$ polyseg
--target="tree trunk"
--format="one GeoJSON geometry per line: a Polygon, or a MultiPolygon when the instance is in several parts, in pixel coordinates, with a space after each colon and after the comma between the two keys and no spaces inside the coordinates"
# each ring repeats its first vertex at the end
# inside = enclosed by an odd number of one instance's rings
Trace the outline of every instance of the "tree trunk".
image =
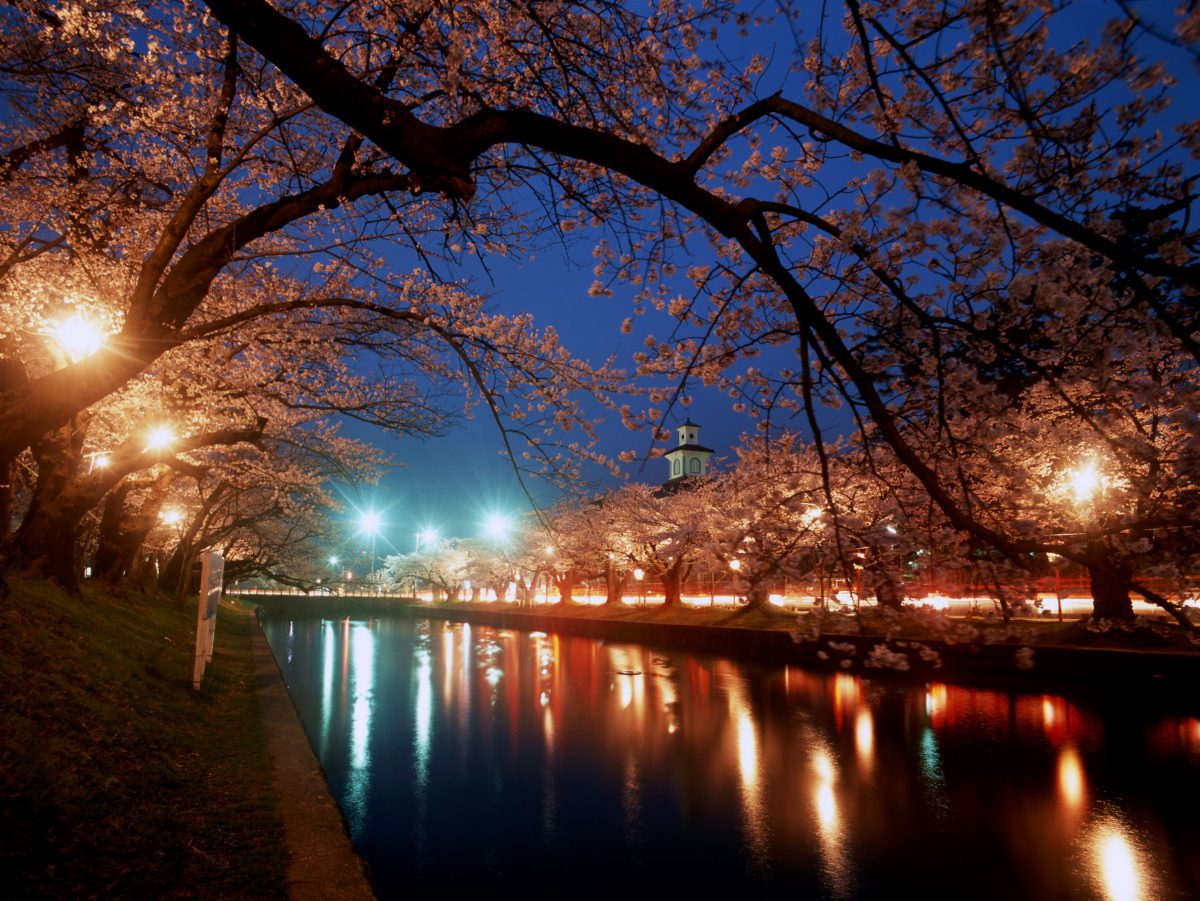
{"type": "Polygon", "coordinates": [[[102,512],[97,549],[93,563],[93,576],[112,584],[131,582],[138,567],[139,553],[149,534],[159,522],[160,513],[168,491],[178,474],[173,470],[165,469],[152,483],[140,485],[123,481],[109,494],[102,512]],[[130,493],[140,489],[145,490],[145,496],[135,512],[125,505],[130,493]]]}
{"type": "Polygon", "coordinates": [[[79,594],[79,576],[76,555],[76,534],[78,527],[78,518],[72,514],[65,515],[55,506],[48,507],[42,506],[34,518],[27,517],[13,541],[8,556],[9,562],[31,575],[51,580],[70,593],[79,594]]]}
{"type": "Polygon", "coordinates": [[[747,608],[760,609],[765,609],[769,604],[769,587],[761,583],[748,585],[745,595],[747,603],[747,608]]]}
{"type": "Polygon", "coordinates": [[[606,566],[605,571],[606,593],[605,605],[619,605],[622,601],[624,589],[630,577],[627,572],[624,576],[619,575],[615,566],[610,561],[606,566]]]}
{"type": "Polygon", "coordinates": [[[560,597],[560,602],[565,603],[572,603],[574,589],[579,583],[579,579],[571,573],[560,575],[554,574],[553,580],[560,597]]]}
{"type": "Polygon", "coordinates": [[[904,597],[903,587],[891,569],[878,560],[869,564],[865,569],[878,606],[896,610],[902,609],[904,597]]]}
{"type": "MultiPolygon", "coordinates": [[[[14,488],[13,481],[17,475],[16,460],[13,456],[0,457],[0,548],[11,537],[12,528],[14,488]]],[[[25,384],[28,380],[24,367],[18,360],[0,356],[0,393],[25,384]]]]}
{"type": "Polygon", "coordinates": [[[664,596],[664,607],[673,608],[681,605],[681,586],[682,580],[680,571],[677,566],[672,566],[661,573],[664,596]]]}
{"type": "Polygon", "coordinates": [[[1085,556],[1093,600],[1093,621],[1108,620],[1132,621],[1134,617],[1130,592],[1132,569],[1126,562],[1113,555],[1102,539],[1094,538],[1087,541],[1085,556]]]}
{"type": "Polygon", "coordinates": [[[13,480],[16,474],[15,461],[0,461],[0,547],[10,537],[12,525],[14,492],[13,487],[13,480]]]}
{"type": "Polygon", "coordinates": [[[7,561],[35,576],[48,578],[73,594],[80,593],[76,561],[76,536],[81,512],[63,496],[73,480],[80,462],[85,429],[79,426],[78,419],[73,419],[68,425],[47,434],[32,448],[38,474],[30,507],[19,528],[4,550],[7,561]]]}
{"type": "Polygon", "coordinates": [[[111,584],[118,583],[132,563],[141,542],[130,545],[130,535],[121,528],[127,521],[125,502],[133,486],[127,482],[118,486],[108,497],[103,508],[97,538],[97,545],[93,564],[93,577],[111,584]]]}

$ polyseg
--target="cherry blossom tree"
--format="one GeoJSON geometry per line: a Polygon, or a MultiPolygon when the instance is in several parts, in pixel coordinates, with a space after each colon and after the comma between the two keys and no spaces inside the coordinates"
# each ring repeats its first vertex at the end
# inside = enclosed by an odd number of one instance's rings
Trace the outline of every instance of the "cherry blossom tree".
{"type": "Polygon", "coordinates": [[[0,403],[8,429],[0,440],[0,468],[9,471],[26,447],[43,446],[59,430],[79,441],[81,416],[143,378],[164,378],[202,390],[210,380],[198,361],[240,369],[264,402],[352,416],[401,431],[436,432],[453,412],[433,385],[449,380],[497,421],[515,458],[527,438],[533,462],[562,463],[570,456],[548,434],[565,425],[589,427],[571,393],[601,390],[620,373],[594,370],[566,354],[552,331],[537,331],[526,317],[501,317],[461,286],[400,270],[380,259],[379,246],[428,232],[430,200],[411,195],[412,180],[344,128],[334,129],[289,82],[241,55],[238,38],[181,8],[106,1],[53,10],[36,3],[6,7],[0,53],[10,114],[0,128],[0,186],[8,215],[0,230],[0,293],[4,298],[0,403]],[[87,354],[45,362],[57,324],[87,315],[108,334],[87,354]],[[381,361],[373,379],[354,372],[348,357],[368,351],[381,361]]]}
{"type": "MultiPolygon", "coordinates": [[[[709,549],[715,566],[732,569],[750,608],[765,608],[770,585],[784,577],[802,578],[834,559],[838,542],[831,533],[836,530],[844,530],[850,511],[839,514],[832,504],[828,489],[834,479],[824,477],[816,454],[802,444],[794,433],[771,440],[751,439],[740,450],[734,464],[716,475],[716,489],[708,512],[711,518],[712,543],[709,549]]],[[[840,505],[845,494],[840,489],[833,498],[833,504],[840,505]]]]}
{"type": "Polygon", "coordinates": [[[401,164],[421,186],[482,215],[524,172],[540,172],[559,224],[609,223],[615,235],[598,245],[598,294],[627,283],[638,308],[656,305],[680,321],[670,340],[647,339],[644,370],[720,386],[754,411],[800,413],[818,442],[823,438],[821,404],[841,404],[910,471],[950,524],[1018,561],[1041,545],[984,517],[941,456],[963,439],[948,415],[993,368],[1016,367],[1049,386],[1071,356],[1077,322],[1120,322],[1121,351],[1147,332],[1175,346],[1189,370],[1198,361],[1193,171],[1200,127],[1170,106],[1194,54],[1200,14],[1192,7],[1150,23],[1122,3],[1097,11],[1071,4],[845,0],[840,18],[782,5],[773,22],[797,35],[794,57],[779,61],[721,52],[731,33],[759,26],[743,12],[715,4],[698,13],[664,1],[642,16],[608,3],[553,11],[490,3],[381,13],[364,5],[208,1],[210,10],[283,71],[325,112],[348,124],[401,164]],[[789,344],[793,362],[745,366],[744,359],[789,344]],[[383,60],[404,62],[406,76],[380,88],[375,81],[383,60]],[[668,279],[683,258],[694,289],[677,293],[668,279]],[[699,231],[712,245],[697,263],[692,245],[699,231]],[[766,77],[770,64],[805,78],[766,77]],[[909,428],[919,410],[932,410],[933,419],[909,428]],[[1026,360],[1031,346],[1052,362],[1026,360]]]}

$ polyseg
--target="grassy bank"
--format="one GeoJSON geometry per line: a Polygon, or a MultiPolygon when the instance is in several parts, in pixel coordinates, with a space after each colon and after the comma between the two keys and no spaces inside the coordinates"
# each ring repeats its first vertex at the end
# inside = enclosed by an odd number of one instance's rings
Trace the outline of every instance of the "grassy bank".
{"type": "Polygon", "coordinates": [[[116,597],[87,588],[82,599],[72,599],[45,585],[10,578],[11,595],[0,603],[0,695],[4,711],[0,739],[0,864],[8,897],[286,897],[286,860],[259,715],[250,646],[251,622],[239,611],[222,608],[209,678],[201,692],[190,690],[195,604],[183,609],[155,596],[116,597]]]}

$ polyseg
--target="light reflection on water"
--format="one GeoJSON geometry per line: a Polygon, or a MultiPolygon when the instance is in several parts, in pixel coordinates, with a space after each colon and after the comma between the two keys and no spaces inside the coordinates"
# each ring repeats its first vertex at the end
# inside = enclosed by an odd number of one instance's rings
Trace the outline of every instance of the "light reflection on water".
{"type": "Polygon", "coordinates": [[[892,897],[910,890],[928,897],[1002,896],[1140,898],[1200,896],[1200,832],[1192,812],[1200,796],[1200,723],[1195,716],[1153,716],[1132,705],[1088,706],[1064,697],[972,689],[938,683],[904,686],[622,644],[441,622],[267,620],[268,637],[356,842],[372,868],[381,898],[406,896],[413,888],[521,887],[536,878],[568,878],[589,889],[744,888],[763,894],[837,898],[892,897]]]}

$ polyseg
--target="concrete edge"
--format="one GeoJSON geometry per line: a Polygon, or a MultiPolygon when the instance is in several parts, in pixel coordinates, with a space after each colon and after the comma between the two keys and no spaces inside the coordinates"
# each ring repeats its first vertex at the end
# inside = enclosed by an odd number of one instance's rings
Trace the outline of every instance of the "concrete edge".
{"type": "Polygon", "coordinates": [[[251,631],[256,687],[284,832],[284,841],[288,859],[288,897],[294,901],[368,901],[376,897],[368,879],[364,863],[354,850],[341,812],[331,795],[318,761],[313,752],[264,634],[255,624],[251,631]]]}

